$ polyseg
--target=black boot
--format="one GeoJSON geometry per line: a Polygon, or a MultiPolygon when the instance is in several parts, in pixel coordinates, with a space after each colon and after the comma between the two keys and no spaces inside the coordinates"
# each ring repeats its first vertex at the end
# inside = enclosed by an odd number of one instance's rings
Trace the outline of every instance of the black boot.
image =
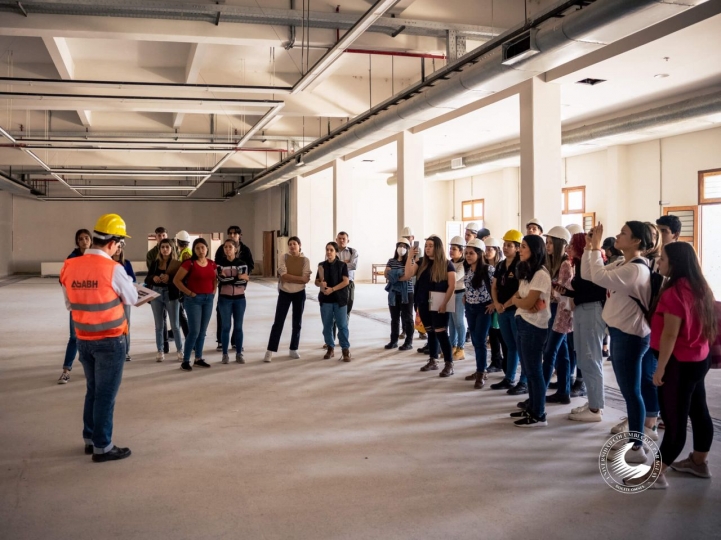
{"type": "Polygon", "coordinates": [[[573,384],[571,388],[570,397],[581,397],[586,396],[587,392],[585,384],[582,379],[577,378],[573,384]]]}
{"type": "Polygon", "coordinates": [[[406,338],[404,344],[399,347],[399,350],[404,351],[410,350],[413,348],[412,337],[410,338],[406,338]]]}

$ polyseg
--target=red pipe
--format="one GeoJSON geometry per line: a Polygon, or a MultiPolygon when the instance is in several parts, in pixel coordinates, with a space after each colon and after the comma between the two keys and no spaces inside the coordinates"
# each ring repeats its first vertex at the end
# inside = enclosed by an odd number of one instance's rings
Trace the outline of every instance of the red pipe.
{"type": "Polygon", "coordinates": [[[437,59],[446,60],[446,55],[437,55],[426,53],[399,52],[391,51],[372,50],[362,49],[346,49],[345,52],[350,53],[362,54],[383,55],[388,56],[409,57],[418,58],[437,59]]]}

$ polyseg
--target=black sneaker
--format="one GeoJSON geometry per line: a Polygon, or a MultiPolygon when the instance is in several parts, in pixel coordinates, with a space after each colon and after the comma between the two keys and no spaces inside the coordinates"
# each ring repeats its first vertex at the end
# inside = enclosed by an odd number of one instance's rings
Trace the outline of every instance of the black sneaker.
{"type": "Polygon", "coordinates": [[[510,412],[510,417],[515,418],[522,418],[527,417],[529,413],[525,410],[522,410],[511,413],[510,412]]]}
{"type": "Polygon", "coordinates": [[[528,388],[526,383],[522,383],[518,382],[512,389],[507,390],[507,394],[512,395],[518,395],[527,394],[528,392],[528,388]]]}
{"type": "Polygon", "coordinates": [[[609,357],[610,357],[610,351],[608,350],[603,350],[602,353],[602,357],[606,358],[609,357]]]}
{"type": "Polygon", "coordinates": [[[487,368],[487,373],[497,373],[502,371],[502,369],[498,367],[492,366],[491,366],[487,368]]]}
{"type": "Polygon", "coordinates": [[[517,403],[517,408],[524,410],[528,407],[530,403],[530,399],[528,399],[517,403]]]}
{"type": "Polygon", "coordinates": [[[551,390],[557,390],[558,388],[558,383],[556,382],[550,382],[548,385],[548,389],[551,390]]]}
{"type": "Polygon", "coordinates": [[[210,368],[211,366],[203,359],[196,359],[193,364],[194,366],[206,368],[210,368]]]}
{"type": "Polygon", "coordinates": [[[216,351],[221,351],[223,350],[221,342],[220,344],[219,342],[216,348],[216,351]]]}
{"type": "Polygon", "coordinates": [[[571,403],[571,400],[569,396],[564,394],[559,394],[558,392],[546,397],[546,403],[557,404],[562,404],[566,405],[571,403]]]}
{"type": "Polygon", "coordinates": [[[527,428],[542,427],[548,426],[545,413],[542,418],[538,419],[530,415],[523,418],[514,422],[515,427],[527,428]]]}
{"type": "Polygon", "coordinates": [[[509,389],[514,387],[513,382],[506,378],[503,379],[503,380],[497,383],[491,384],[490,387],[491,389],[496,390],[509,389]]]}
{"type": "Polygon", "coordinates": [[[180,367],[181,367],[182,370],[187,371],[192,371],[192,367],[189,362],[183,362],[180,367]]]}
{"type": "Polygon", "coordinates": [[[404,351],[411,350],[413,347],[412,343],[407,342],[402,345],[399,348],[400,351],[404,351]]]}
{"type": "Polygon", "coordinates": [[[421,354],[429,354],[429,345],[426,345],[422,347],[417,349],[417,352],[421,354]]]}
{"type": "Polygon", "coordinates": [[[394,342],[392,341],[387,344],[386,344],[384,348],[387,349],[391,349],[398,348],[398,346],[397,342],[394,342]]]}
{"type": "Polygon", "coordinates": [[[585,384],[582,379],[577,379],[574,383],[571,388],[570,396],[571,398],[580,397],[586,396],[587,392],[585,384]]]}
{"type": "Polygon", "coordinates": [[[104,462],[124,459],[130,456],[131,452],[129,448],[120,448],[116,446],[112,446],[114,447],[108,452],[101,454],[93,454],[92,459],[93,462],[104,462]]]}
{"type": "Polygon", "coordinates": [[[163,350],[165,354],[168,354],[169,352],[169,342],[167,341],[165,341],[163,346],[163,350]]]}
{"type": "Polygon", "coordinates": [[[87,443],[84,447],[84,453],[87,455],[92,455],[94,451],[94,448],[92,444],[88,445],[87,443]]]}

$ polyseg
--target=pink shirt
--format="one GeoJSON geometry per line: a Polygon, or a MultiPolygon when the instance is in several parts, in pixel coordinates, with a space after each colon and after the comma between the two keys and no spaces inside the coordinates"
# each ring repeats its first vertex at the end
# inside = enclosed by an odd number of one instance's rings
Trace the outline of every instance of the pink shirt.
{"type": "Polygon", "coordinates": [[[709,343],[703,335],[701,320],[695,308],[695,299],[687,280],[682,278],[672,287],[664,291],[659,300],[651,322],[651,339],[650,344],[652,349],[659,350],[664,323],[664,312],[680,318],[682,321],[678,336],[674,345],[673,354],[678,361],[685,362],[704,361],[709,355],[709,343]]]}

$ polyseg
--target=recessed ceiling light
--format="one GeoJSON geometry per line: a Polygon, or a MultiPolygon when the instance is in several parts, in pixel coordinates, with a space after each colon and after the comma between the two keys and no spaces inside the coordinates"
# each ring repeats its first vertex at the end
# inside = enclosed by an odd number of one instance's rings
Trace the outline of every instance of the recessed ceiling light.
{"type": "Polygon", "coordinates": [[[371,163],[375,161],[376,160],[370,159],[363,159],[362,162],[367,163],[371,163]]]}
{"type": "Polygon", "coordinates": [[[654,78],[664,78],[669,77],[669,74],[661,73],[660,74],[656,74],[655,73],[654,78]]]}

